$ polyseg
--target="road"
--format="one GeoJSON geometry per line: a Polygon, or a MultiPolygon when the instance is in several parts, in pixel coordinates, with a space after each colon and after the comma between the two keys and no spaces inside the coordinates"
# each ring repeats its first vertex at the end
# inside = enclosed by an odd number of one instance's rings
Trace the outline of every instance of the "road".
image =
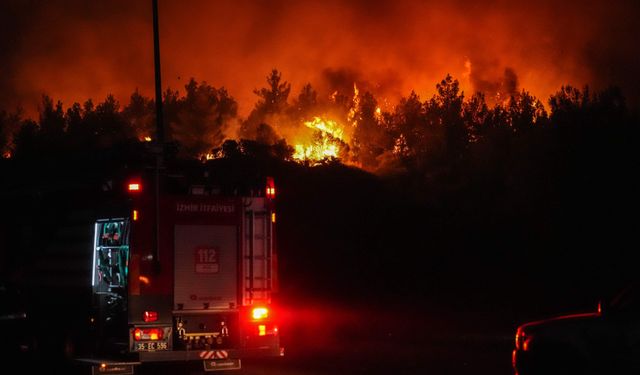
{"type": "Polygon", "coordinates": [[[320,353],[316,355],[295,353],[276,360],[244,360],[243,365],[243,373],[253,375],[269,375],[273,374],[292,375],[367,374],[483,374],[507,375],[511,374],[510,359],[510,344],[504,340],[500,342],[486,343],[457,342],[435,343],[431,345],[399,345],[394,343],[358,342],[349,343],[354,348],[336,353],[320,353]]]}
{"type": "Polygon", "coordinates": [[[511,353],[513,342],[510,323],[487,319],[490,313],[485,314],[466,312],[447,313],[437,312],[430,314],[419,311],[406,311],[389,309],[383,312],[359,308],[352,310],[331,310],[319,308],[309,308],[292,312],[295,316],[288,316],[282,321],[289,322],[289,330],[281,337],[287,352],[283,358],[263,360],[243,360],[243,373],[253,375],[281,374],[286,375],[365,374],[442,374],[511,375],[511,353]]]}
{"type": "MultiPolygon", "coordinates": [[[[257,359],[242,359],[242,371],[232,373],[253,375],[405,374],[463,375],[511,375],[511,352],[513,345],[513,324],[498,311],[473,312],[464,310],[432,309],[391,306],[386,308],[332,304],[326,302],[314,305],[304,304],[283,309],[279,313],[281,342],[285,349],[285,355],[279,358],[257,359]]],[[[201,363],[193,363],[189,366],[162,366],[137,372],[143,374],[203,374],[201,363]]],[[[72,371],[79,374],[89,372],[72,371]]]]}

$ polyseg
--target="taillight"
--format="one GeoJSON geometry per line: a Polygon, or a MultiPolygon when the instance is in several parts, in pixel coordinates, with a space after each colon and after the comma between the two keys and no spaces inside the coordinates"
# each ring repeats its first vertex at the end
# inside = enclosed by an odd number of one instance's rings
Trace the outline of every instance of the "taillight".
{"type": "Polygon", "coordinates": [[[143,318],[144,322],[154,322],[158,320],[158,316],[157,312],[153,311],[144,311],[143,318]]]}
{"type": "Polygon", "coordinates": [[[257,307],[253,308],[251,316],[252,316],[253,320],[262,320],[268,318],[269,314],[269,310],[265,307],[257,307]]]}
{"type": "Polygon", "coordinates": [[[135,341],[155,341],[163,339],[164,332],[162,328],[145,328],[147,329],[135,328],[133,334],[135,341]]]}
{"type": "Polygon", "coordinates": [[[142,185],[140,181],[136,180],[133,180],[128,183],[127,188],[128,192],[132,193],[136,193],[141,191],[142,189],[142,185]]]}

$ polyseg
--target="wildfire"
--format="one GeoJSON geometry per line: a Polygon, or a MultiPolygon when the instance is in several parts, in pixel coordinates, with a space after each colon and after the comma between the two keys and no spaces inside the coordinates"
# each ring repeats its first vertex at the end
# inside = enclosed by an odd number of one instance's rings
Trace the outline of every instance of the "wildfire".
{"type": "Polygon", "coordinates": [[[303,122],[305,126],[313,131],[310,141],[294,145],[295,151],[293,158],[300,161],[310,161],[316,163],[326,159],[338,158],[341,152],[346,146],[344,131],[343,127],[335,121],[319,117],[315,117],[312,121],[303,122]]]}
{"type": "Polygon", "coordinates": [[[357,127],[357,124],[356,113],[359,109],[360,103],[359,91],[355,82],[354,83],[354,88],[353,103],[351,109],[349,110],[348,117],[347,117],[349,122],[351,123],[353,127],[357,127]]]}
{"type": "MultiPolygon", "coordinates": [[[[294,159],[303,162],[310,162],[315,165],[324,160],[334,158],[340,158],[343,162],[350,163],[344,158],[348,156],[350,137],[357,125],[357,112],[360,108],[360,100],[359,89],[354,81],[353,88],[353,95],[352,100],[346,120],[346,127],[336,121],[319,116],[314,117],[312,121],[303,122],[307,129],[311,129],[312,133],[307,135],[306,140],[298,143],[294,145],[294,159]]],[[[379,122],[382,117],[382,113],[381,108],[376,108],[375,115],[379,122]]],[[[329,98],[335,102],[339,91],[335,91],[329,98]]],[[[303,134],[298,134],[298,138],[302,135],[303,134]]]]}
{"type": "Polygon", "coordinates": [[[374,113],[374,116],[377,122],[380,123],[381,123],[383,118],[382,113],[382,109],[379,107],[377,107],[374,113]]]}

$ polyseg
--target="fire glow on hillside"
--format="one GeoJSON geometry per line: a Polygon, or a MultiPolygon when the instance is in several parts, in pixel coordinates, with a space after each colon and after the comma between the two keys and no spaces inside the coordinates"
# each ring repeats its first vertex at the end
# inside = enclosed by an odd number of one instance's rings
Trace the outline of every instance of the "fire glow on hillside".
{"type": "Polygon", "coordinates": [[[346,140],[344,130],[336,121],[316,117],[311,121],[304,122],[305,126],[313,131],[310,140],[304,143],[298,143],[294,145],[295,151],[293,156],[294,160],[303,161],[317,162],[325,159],[338,158],[345,145],[346,140]]]}

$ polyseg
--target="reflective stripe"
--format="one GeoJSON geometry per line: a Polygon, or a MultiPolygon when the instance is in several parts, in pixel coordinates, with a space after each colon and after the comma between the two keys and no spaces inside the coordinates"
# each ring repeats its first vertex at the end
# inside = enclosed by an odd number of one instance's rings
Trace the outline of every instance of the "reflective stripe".
{"type": "Polygon", "coordinates": [[[209,359],[213,358],[218,359],[223,359],[228,358],[228,352],[224,350],[218,350],[214,351],[204,351],[200,352],[199,356],[203,359],[209,359]]]}

